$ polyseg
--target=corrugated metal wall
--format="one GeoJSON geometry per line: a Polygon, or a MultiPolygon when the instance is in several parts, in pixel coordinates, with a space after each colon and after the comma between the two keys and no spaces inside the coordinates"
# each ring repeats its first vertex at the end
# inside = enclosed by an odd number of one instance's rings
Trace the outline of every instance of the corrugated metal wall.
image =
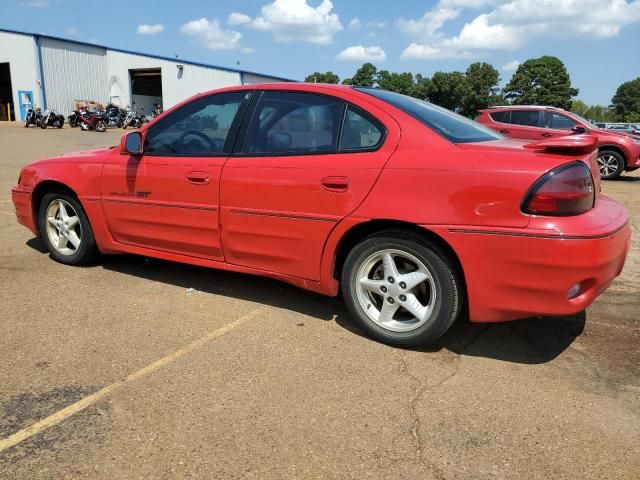
{"type": "Polygon", "coordinates": [[[271,77],[253,74],[251,73],[243,73],[243,84],[248,85],[258,84],[263,83],[268,83],[279,82],[271,77]]]}
{"type": "Polygon", "coordinates": [[[129,70],[157,68],[161,69],[163,100],[163,108],[168,109],[183,100],[201,92],[223,87],[236,85],[240,84],[240,73],[184,63],[182,71],[177,68],[180,60],[170,61],[155,58],[109,50],[107,54],[109,93],[110,99],[123,105],[130,104],[131,99],[129,70]]]}
{"type": "Polygon", "coordinates": [[[67,115],[73,110],[74,100],[93,100],[103,103],[108,102],[108,96],[107,49],[46,38],[41,38],[42,59],[47,99],[47,107],[54,110],[67,115]]]}
{"type": "Polygon", "coordinates": [[[12,108],[16,115],[16,120],[21,120],[19,113],[19,104],[18,91],[20,90],[33,92],[33,97],[34,105],[42,108],[43,105],[39,80],[39,73],[35,43],[33,36],[4,32],[0,32],[0,63],[9,62],[10,66],[11,83],[13,100],[12,103],[12,108]]]}

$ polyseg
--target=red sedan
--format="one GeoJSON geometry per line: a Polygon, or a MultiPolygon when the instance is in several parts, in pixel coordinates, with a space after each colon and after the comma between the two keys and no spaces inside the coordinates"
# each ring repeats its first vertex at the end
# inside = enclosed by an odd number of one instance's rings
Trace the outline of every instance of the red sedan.
{"type": "Polygon", "coordinates": [[[625,208],[600,193],[595,139],[587,134],[531,142],[507,139],[482,125],[425,102],[386,91],[342,86],[299,84],[271,84],[229,88],[198,95],[168,111],[140,129],[124,136],[119,147],[78,152],[25,165],[12,195],[19,221],[44,240],[54,260],[75,266],[93,260],[97,254],[133,253],[186,263],[273,277],[333,297],[341,291],[354,320],[370,335],[389,344],[408,345],[431,343],[446,331],[464,308],[474,322],[497,322],[537,315],[570,314],[584,310],[621,272],[630,242],[630,228],[625,208]]]}

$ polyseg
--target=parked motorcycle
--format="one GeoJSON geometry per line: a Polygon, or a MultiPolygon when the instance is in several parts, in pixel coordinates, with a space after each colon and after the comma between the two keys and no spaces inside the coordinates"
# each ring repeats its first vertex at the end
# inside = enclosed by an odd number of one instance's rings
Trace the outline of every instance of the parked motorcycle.
{"type": "Polygon", "coordinates": [[[27,128],[32,125],[40,126],[42,119],[42,113],[40,108],[28,108],[25,118],[25,127],[27,128]]]}
{"type": "Polygon", "coordinates": [[[98,132],[102,132],[106,131],[106,124],[104,115],[101,113],[92,112],[88,112],[87,115],[81,115],[79,118],[79,124],[82,131],[87,131],[94,130],[98,132]]]}
{"type": "Polygon", "coordinates": [[[163,109],[162,108],[159,104],[155,104],[151,114],[153,118],[154,118],[163,113],[163,109]]]}
{"type": "Polygon", "coordinates": [[[106,107],[105,114],[104,114],[107,127],[117,127],[119,128],[123,126],[123,123],[126,116],[126,111],[113,104],[108,104],[106,107]]]}
{"type": "Polygon", "coordinates": [[[132,110],[128,112],[128,113],[123,123],[122,128],[126,129],[129,127],[138,128],[148,121],[140,109],[136,111],[132,110]]]}
{"type": "Polygon", "coordinates": [[[70,126],[70,127],[74,128],[79,126],[80,122],[80,117],[87,111],[79,110],[74,110],[72,114],[68,116],[68,122],[70,126]]]}
{"type": "Polygon", "coordinates": [[[58,115],[55,111],[51,110],[47,110],[43,116],[40,123],[40,128],[45,129],[50,126],[61,129],[63,127],[65,119],[63,115],[58,115]]]}

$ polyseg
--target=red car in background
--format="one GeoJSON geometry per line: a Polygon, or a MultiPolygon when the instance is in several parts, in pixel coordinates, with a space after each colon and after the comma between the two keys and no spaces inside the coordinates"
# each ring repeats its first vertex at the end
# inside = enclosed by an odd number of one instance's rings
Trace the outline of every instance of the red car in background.
{"type": "Polygon", "coordinates": [[[640,137],[608,129],[601,129],[587,120],[578,115],[559,108],[539,106],[517,106],[492,107],[482,110],[475,120],[511,138],[534,140],[564,136],[577,133],[587,133],[594,136],[598,139],[598,161],[600,173],[603,179],[613,179],[618,177],[625,171],[632,171],[640,168],[640,137]]]}
{"type": "Polygon", "coordinates": [[[402,346],[435,342],[452,324],[464,308],[474,322],[498,322],[538,315],[564,315],[582,311],[621,273],[630,241],[630,228],[625,208],[600,193],[594,136],[579,135],[532,142],[511,140],[477,123],[424,101],[381,90],[317,84],[268,84],[229,88],[201,94],[163,113],[141,129],[124,135],[119,146],[67,154],[25,165],[12,192],[18,221],[41,237],[55,260],[72,266],[92,261],[99,254],[133,253],[197,265],[273,277],[331,297],[341,292],[354,319],[365,332],[381,341],[402,346]]]}

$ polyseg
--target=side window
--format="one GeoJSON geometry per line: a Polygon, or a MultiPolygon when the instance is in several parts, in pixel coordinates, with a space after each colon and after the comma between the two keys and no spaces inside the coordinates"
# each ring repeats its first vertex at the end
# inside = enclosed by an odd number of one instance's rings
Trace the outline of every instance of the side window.
{"type": "Polygon", "coordinates": [[[504,111],[499,111],[491,112],[490,115],[493,121],[504,123],[510,123],[510,112],[511,111],[508,110],[504,111]]]}
{"type": "Polygon", "coordinates": [[[201,155],[205,156],[231,152],[231,139],[229,135],[241,105],[251,94],[246,92],[233,92],[208,96],[194,101],[186,105],[162,120],[151,128],[145,139],[144,150],[145,154],[156,155],[179,156],[201,155]]]}
{"type": "Polygon", "coordinates": [[[513,124],[525,126],[536,127],[540,126],[539,123],[539,118],[540,110],[512,110],[511,113],[511,118],[510,123],[513,124]]]}
{"type": "Polygon", "coordinates": [[[290,92],[265,91],[258,102],[249,127],[243,152],[247,154],[296,154],[336,152],[340,126],[345,104],[339,100],[313,94],[290,92]]]}
{"type": "Polygon", "coordinates": [[[569,130],[577,123],[572,120],[564,115],[558,113],[545,111],[544,116],[545,114],[545,125],[547,128],[556,129],[569,130]]]}
{"type": "Polygon", "coordinates": [[[340,150],[359,150],[372,149],[379,145],[382,140],[383,135],[382,130],[371,121],[353,108],[349,106],[346,113],[341,137],[340,150]]]}

